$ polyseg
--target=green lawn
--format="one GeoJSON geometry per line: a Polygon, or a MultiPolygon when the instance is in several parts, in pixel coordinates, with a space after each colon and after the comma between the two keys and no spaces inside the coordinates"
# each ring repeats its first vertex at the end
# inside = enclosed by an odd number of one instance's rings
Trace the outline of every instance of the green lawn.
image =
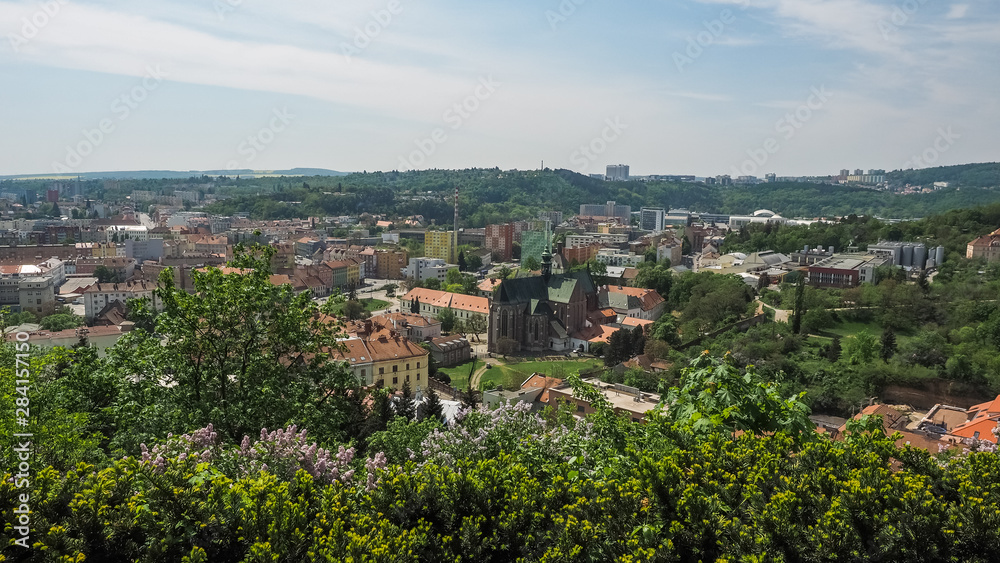
{"type": "MultiPolygon", "coordinates": [[[[360,300],[368,312],[372,312],[384,309],[390,306],[390,303],[386,301],[372,298],[366,298],[360,300]]],[[[340,303],[333,306],[335,314],[339,315],[344,304],[345,303],[340,303]]]]}
{"type": "MultiPolygon", "coordinates": [[[[447,374],[451,379],[451,385],[457,389],[464,390],[468,388],[469,383],[470,369],[472,365],[472,361],[452,367],[446,368],[438,368],[438,371],[447,374]]],[[[480,368],[483,364],[483,360],[476,360],[476,369],[480,368]]]]}
{"type": "Polygon", "coordinates": [[[879,323],[873,321],[868,323],[856,322],[841,322],[836,324],[832,327],[824,331],[836,334],[842,337],[852,336],[866,329],[870,334],[877,335],[882,335],[883,329],[879,323]]]}
{"type": "Polygon", "coordinates": [[[603,366],[603,361],[596,359],[588,359],[586,360],[549,361],[533,361],[514,363],[501,366],[496,366],[485,373],[482,379],[480,388],[494,388],[498,385],[508,388],[518,388],[532,373],[542,373],[548,376],[563,379],[569,375],[578,373],[582,370],[603,366]]]}

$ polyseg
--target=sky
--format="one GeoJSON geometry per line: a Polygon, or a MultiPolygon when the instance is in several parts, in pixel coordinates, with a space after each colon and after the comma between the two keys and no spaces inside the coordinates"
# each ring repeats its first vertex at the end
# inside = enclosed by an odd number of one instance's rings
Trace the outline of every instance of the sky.
{"type": "Polygon", "coordinates": [[[161,169],[180,170],[327,168],[342,171],[491,167],[506,169],[566,168],[583,173],[603,173],[608,164],[630,164],[631,174],[827,175],[845,169],[902,169],[1000,160],[1000,3],[995,0],[637,0],[629,3],[606,0],[339,0],[33,0],[0,2],[0,175],[161,169]]]}

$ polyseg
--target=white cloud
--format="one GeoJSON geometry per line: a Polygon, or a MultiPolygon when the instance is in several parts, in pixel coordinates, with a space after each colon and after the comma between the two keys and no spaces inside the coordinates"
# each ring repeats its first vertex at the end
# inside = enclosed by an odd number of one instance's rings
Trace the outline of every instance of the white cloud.
{"type": "Polygon", "coordinates": [[[948,13],[946,16],[947,19],[959,19],[964,18],[969,8],[969,4],[953,4],[950,8],[948,13]]]}

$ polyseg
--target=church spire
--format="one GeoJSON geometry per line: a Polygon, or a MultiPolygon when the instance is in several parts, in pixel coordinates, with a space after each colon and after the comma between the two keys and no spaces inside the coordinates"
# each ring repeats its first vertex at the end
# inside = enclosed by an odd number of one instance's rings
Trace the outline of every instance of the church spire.
{"type": "Polygon", "coordinates": [[[552,255],[547,247],[542,254],[542,266],[541,270],[543,279],[547,283],[551,277],[552,263],[552,255]]]}

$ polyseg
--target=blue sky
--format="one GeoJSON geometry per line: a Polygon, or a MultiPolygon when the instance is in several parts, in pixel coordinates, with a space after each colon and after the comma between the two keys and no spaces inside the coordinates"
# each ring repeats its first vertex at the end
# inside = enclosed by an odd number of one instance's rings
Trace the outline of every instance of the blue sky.
{"type": "Polygon", "coordinates": [[[270,1],[266,0],[60,0],[0,1],[0,111],[2,127],[0,174],[125,170],[324,167],[344,171],[473,167],[536,168],[541,164],[596,174],[612,163],[630,163],[632,174],[830,174],[845,168],[902,168],[999,160],[1000,133],[1000,4],[994,0],[690,0],[615,2],[608,0],[479,1],[429,0],[270,1]]]}

